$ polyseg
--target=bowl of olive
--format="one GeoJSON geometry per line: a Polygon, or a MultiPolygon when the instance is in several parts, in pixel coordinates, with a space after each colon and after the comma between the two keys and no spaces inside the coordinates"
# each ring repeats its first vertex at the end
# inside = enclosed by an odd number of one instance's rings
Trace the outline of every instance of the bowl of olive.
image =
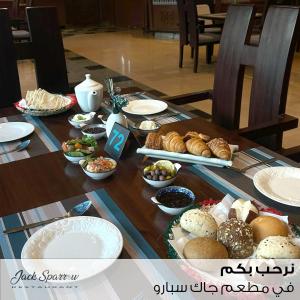
{"type": "Polygon", "coordinates": [[[173,163],[169,161],[164,160],[160,160],[153,164],[145,167],[143,171],[143,179],[150,185],[156,188],[162,188],[171,185],[175,180],[177,176],[178,172],[181,167],[181,165],[177,163],[173,163]]]}

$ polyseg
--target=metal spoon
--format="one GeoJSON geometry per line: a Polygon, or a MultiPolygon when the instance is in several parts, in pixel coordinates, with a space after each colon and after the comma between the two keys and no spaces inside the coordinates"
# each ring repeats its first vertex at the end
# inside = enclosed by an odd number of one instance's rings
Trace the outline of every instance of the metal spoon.
{"type": "Polygon", "coordinates": [[[16,227],[9,229],[4,230],[3,233],[10,234],[8,233],[13,233],[21,231],[39,226],[51,223],[58,220],[71,217],[80,216],[84,214],[90,207],[92,203],[90,200],[83,202],[74,206],[68,213],[63,216],[54,218],[47,220],[34,223],[25,225],[23,226],[16,227]]]}
{"type": "Polygon", "coordinates": [[[0,153],[0,155],[7,154],[13,152],[18,152],[27,148],[29,145],[31,141],[30,140],[26,140],[22,142],[13,149],[6,151],[0,153]]]}

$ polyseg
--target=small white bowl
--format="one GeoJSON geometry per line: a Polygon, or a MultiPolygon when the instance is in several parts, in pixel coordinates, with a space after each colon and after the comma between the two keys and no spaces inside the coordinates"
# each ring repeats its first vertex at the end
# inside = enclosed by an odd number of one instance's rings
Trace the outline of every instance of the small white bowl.
{"type": "Polygon", "coordinates": [[[72,120],[75,115],[72,115],[68,117],[68,122],[74,127],[78,129],[79,129],[84,126],[92,123],[94,118],[94,117],[90,119],[86,120],[84,120],[77,122],[79,121],[74,121],[72,120]]]}
{"type": "Polygon", "coordinates": [[[95,180],[102,180],[110,176],[116,171],[117,163],[116,161],[110,158],[106,158],[104,159],[108,159],[115,163],[115,168],[109,171],[99,172],[100,173],[90,172],[86,170],[86,169],[81,166],[81,167],[85,173],[87,175],[91,178],[95,180]]]}
{"type": "MultiPolygon", "coordinates": [[[[74,164],[79,164],[79,161],[85,159],[85,158],[84,156],[78,157],[69,156],[64,153],[64,155],[66,159],[74,164]]],[[[89,155],[91,155],[90,153],[89,155]]]]}
{"type": "Polygon", "coordinates": [[[162,189],[157,192],[155,197],[151,197],[152,202],[156,204],[162,211],[170,215],[177,215],[181,213],[194,204],[196,198],[195,197],[194,193],[190,190],[186,188],[178,186],[171,186],[162,189]],[[191,201],[189,205],[185,206],[186,207],[174,208],[168,207],[164,205],[157,200],[158,197],[159,199],[159,195],[168,192],[181,192],[189,196],[191,201]]]}
{"type": "Polygon", "coordinates": [[[83,126],[81,130],[82,134],[90,137],[94,137],[97,141],[98,140],[103,137],[106,136],[106,125],[102,124],[91,124],[93,125],[89,125],[83,126]],[[89,128],[94,128],[97,127],[104,129],[103,132],[94,134],[92,133],[88,133],[83,130],[85,130],[89,128]]]}
{"type": "Polygon", "coordinates": [[[166,187],[172,184],[175,180],[178,174],[179,169],[180,171],[181,165],[179,163],[175,163],[174,165],[176,169],[176,175],[173,177],[169,179],[161,181],[157,181],[148,179],[143,175],[142,176],[143,178],[149,185],[154,187],[155,188],[161,188],[166,187]]]}

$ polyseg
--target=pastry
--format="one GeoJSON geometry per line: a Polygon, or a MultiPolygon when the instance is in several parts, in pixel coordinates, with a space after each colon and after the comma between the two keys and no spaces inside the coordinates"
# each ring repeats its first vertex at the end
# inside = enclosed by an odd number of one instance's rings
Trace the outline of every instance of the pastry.
{"type": "Polygon", "coordinates": [[[188,132],[187,132],[183,138],[184,142],[186,142],[192,138],[199,138],[199,133],[194,131],[190,131],[188,132]]]}
{"type": "Polygon", "coordinates": [[[186,146],[183,140],[182,136],[180,136],[178,132],[173,131],[166,134],[166,135],[162,137],[163,141],[163,149],[167,151],[179,153],[183,153],[186,152],[186,146]]]}
{"type": "Polygon", "coordinates": [[[239,199],[235,201],[234,201],[229,211],[228,216],[229,219],[234,218],[241,220],[247,223],[249,223],[257,217],[258,217],[258,210],[256,206],[254,205],[252,201],[242,200],[244,199],[239,199]]]}
{"type": "Polygon", "coordinates": [[[205,237],[198,237],[187,242],[185,246],[184,245],[183,253],[184,257],[188,259],[227,259],[228,257],[228,252],[226,248],[219,242],[211,238],[205,237]]]}
{"type": "Polygon", "coordinates": [[[181,216],[180,220],[180,224],[183,229],[200,237],[205,237],[216,238],[217,230],[218,226],[215,220],[208,212],[204,212],[199,209],[192,209],[187,211],[181,216]]]}
{"type": "Polygon", "coordinates": [[[199,132],[199,137],[205,142],[207,143],[208,142],[211,140],[210,136],[200,133],[199,132]]]}
{"type": "Polygon", "coordinates": [[[289,233],[288,227],[287,224],[277,218],[276,218],[272,216],[260,216],[256,218],[250,223],[250,225],[253,229],[254,241],[255,243],[259,243],[259,242],[267,237],[272,236],[283,236],[287,237],[289,233]]]}
{"type": "Polygon", "coordinates": [[[229,258],[246,258],[252,255],[253,251],[253,235],[252,228],[247,224],[241,220],[233,219],[229,219],[224,222],[220,224],[217,233],[217,240],[223,244],[227,249],[229,253],[229,258]]]}
{"type": "Polygon", "coordinates": [[[194,131],[190,131],[186,133],[184,137],[183,136],[184,142],[185,142],[192,138],[199,138],[205,142],[207,142],[211,139],[210,136],[200,133],[194,131]]]}
{"type": "Polygon", "coordinates": [[[222,138],[215,138],[207,143],[208,146],[214,155],[220,159],[229,160],[231,159],[231,151],[229,146],[227,142],[222,138]]]}
{"type": "Polygon", "coordinates": [[[291,239],[287,237],[277,236],[271,236],[262,240],[259,244],[256,251],[256,258],[261,259],[299,259],[300,257],[300,249],[291,239]]]}
{"type": "Polygon", "coordinates": [[[158,133],[149,133],[146,138],[145,145],[145,147],[149,149],[162,150],[162,136],[158,133]]]}
{"type": "Polygon", "coordinates": [[[199,138],[190,138],[186,143],[186,147],[188,152],[190,153],[198,156],[211,157],[211,152],[206,143],[199,138]]]}

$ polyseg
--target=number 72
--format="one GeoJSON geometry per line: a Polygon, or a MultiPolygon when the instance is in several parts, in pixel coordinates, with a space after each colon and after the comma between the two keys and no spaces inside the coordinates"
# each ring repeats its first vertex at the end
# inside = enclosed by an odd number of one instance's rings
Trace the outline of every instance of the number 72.
{"type": "Polygon", "coordinates": [[[119,141],[113,146],[114,150],[116,150],[118,152],[120,151],[120,147],[122,143],[123,143],[125,138],[123,134],[118,131],[117,129],[113,129],[112,135],[113,133],[113,135],[109,143],[109,145],[112,145],[115,140],[118,139],[119,141]]]}

